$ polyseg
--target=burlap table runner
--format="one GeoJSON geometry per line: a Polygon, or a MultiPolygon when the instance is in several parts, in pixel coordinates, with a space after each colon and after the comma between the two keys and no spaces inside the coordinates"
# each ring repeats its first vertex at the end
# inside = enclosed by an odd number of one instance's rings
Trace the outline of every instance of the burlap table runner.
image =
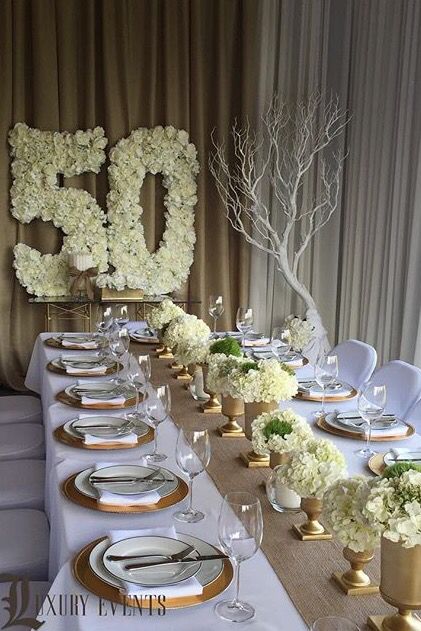
{"type": "MultiPolygon", "coordinates": [[[[207,470],[222,495],[228,492],[245,490],[253,493],[261,499],[264,521],[264,536],[262,549],[298,611],[309,626],[319,617],[337,615],[343,616],[357,623],[361,629],[367,629],[366,622],[368,615],[383,615],[393,610],[378,596],[345,596],[331,580],[332,572],[347,570],[349,566],[342,555],[343,547],[337,541],[302,542],[295,538],[291,531],[292,524],[303,522],[304,514],[281,514],[273,510],[266,496],[264,483],[269,474],[269,469],[247,469],[239,457],[240,452],[250,450],[250,443],[244,438],[221,438],[216,429],[227,421],[222,415],[211,415],[202,413],[198,403],[193,399],[182,381],[176,380],[167,360],[158,359],[152,347],[148,348],[152,361],[152,380],[155,385],[169,383],[172,397],[172,416],[179,427],[209,428],[213,455],[207,470]]],[[[378,583],[380,576],[379,549],[374,559],[368,566],[368,571],[372,579],[378,583]]],[[[260,577],[256,576],[256,590],[259,584],[260,577]]]]}

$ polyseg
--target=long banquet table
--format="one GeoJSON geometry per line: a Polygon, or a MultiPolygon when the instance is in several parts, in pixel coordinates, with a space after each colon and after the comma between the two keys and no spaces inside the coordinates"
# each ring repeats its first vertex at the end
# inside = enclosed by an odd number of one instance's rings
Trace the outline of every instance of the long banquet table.
{"type": "MultiPolygon", "coordinates": [[[[223,416],[201,414],[196,403],[181,383],[176,380],[167,362],[154,357],[153,347],[136,345],[136,350],[150,352],[152,360],[152,380],[155,384],[167,382],[171,385],[173,404],[172,415],[177,425],[206,426],[211,430],[212,458],[208,471],[194,480],[194,503],[206,513],[205,520],[196,524],[181,524],[172,520],[173,508],[150,514],[113,514],[89,510],[72,503],[63,496],[60,489],[62,482],[70,475],[96,463],[138,462],[149,447],[105,452],[76,449],[57,442],[52,435],[54,429],[77,415],[78,410],[55,401],[56,394],[75,381],[75,377],[59,375],[46,370],[47,363],[61,354],[63,350],[45,345],[44,340],[51,335],[43,332],[36,341],[26,379],[27,387],[39,393],[43,404],[47,460],[46,507],[51,529],[50,554],[50,598],[62,594],[82,596],[87,599],[85,608],[79,607],[79,616],[69,609],[65,615],[53,615],[54,610],[47,603],[39,617],[46,631],[113,631],[122,623],[126,631],[138,629],[140,612],[117,606],[113,613],[110,602],[100,605],[97,598],[85,590],[72,575],[72,559],[83,546],[113,530],[134,530],[175,524],[177,531],[188,533],[218,544],[217,521],[223,493],[229,490],[250,490],[261,498],[264,515],[265,531],[262,549],[251,559],[241,565],[241,596],[256,606],[256,619],[243,625],[260,631],[285,630],[302,631],[314,619],[323,615],[343,615],[356,621],[363,628],[368,613],[377,614],[385,613],[389,609],[378,596],[348,597],[342,594],[330,580],[330,573],[346,568],[338,541],[303,543],[295,540],[290,531],[291,524],[302,522],[302,515],[282,515],[274,511],[266,498],[263,483],[269,472],[264,469],[247,469],[239,459],[240,452],[250,449],[247,439],[222,439],[214,430],[223,423],[223,416]]],[[[214,601],[199,606],[181,610],[168,610],[164,616],[142,614],[142,624],[153,630],[168,628],[172,631],[227,629],[232,625],[218,619],[213,611],[214,601]]],[[[353,454],[359,443],[354,440],[329,435],[314,427],[315,435],[333,440],[346,456],[350,473],[368,473],[365,462],[353,454]]],[[[175,422],[167,421],[159,427],[159,446],[169,457],[162,465],[180,474],[175,461],[175,444],[178,430],[175,422]]],[[[295,400],[287,404],[311,422],[312,416],[319,404],[295,400]]],[[[329,405],[345,410],[355,407],[355,400],[329,405]]],[[[421,437],[416,433],[404,446],[421,446],[421,437]]],[[[370,574],[378,579],[378,559],[371,564],[370,574]]],[[[380,451],[403,443],[379,443],[380,451]]],[[[308,366],[301,369],[298,374],[308,376],[312,369],[308,366]]],[[[231,587],[226,595],[234,595],[231,587]]],[[[121,410],[110,413],[121,415],[121,410]]]]}

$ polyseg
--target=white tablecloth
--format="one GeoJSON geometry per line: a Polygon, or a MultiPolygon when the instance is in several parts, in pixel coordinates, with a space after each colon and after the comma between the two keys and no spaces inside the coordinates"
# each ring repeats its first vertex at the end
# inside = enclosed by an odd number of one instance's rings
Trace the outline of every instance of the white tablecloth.
{"type": "MultiPolygon", "coordinates": [[[[232,628],[231,623],[224,623],[215,616],[212,603],[181,611],[168,611],[165,617],[140,615],[130,610],[124,614],[120,607],[113,617],[110,604],[106,602],[100,616],[98,599],[85,592],[72,576],[70,561],[82,546],[113,529],[135,529],[172,525],[173,508],[156,514],[128,515],[101,513],[82,508],[66,500],[61,494],[60,485],[71,474],[98,462],[139,462],[142,455],[150,446],[110,453],[75,449],[56,442],[52,436],[52,429],[77,415],[77,410],[54,401],[56,393],[75,381],[73,377],[62,376],[45,370],[46,363],[61,353],[60,349],[48,347],[42,341],[51,334],[41,334],[36,342],[28,371],[26,386],[41,394],[44,412],[47,460],[46,504],[51,526],[50,565],[50,580],[55,579],[50,591],[51,598],[56,594],[81,594],[88,599],[85,615],[76,616],[70,612],[62,616],[52,616],[51,611],[41,615],[40,619],[45,621],[44,631],[113,631],[123,622],[125,631],[137,631],[142,623],[152,630],[167,629],[174,631],[224,629],[232,628]]],[[[241,596],[255,605],[257,614],[254,620],[242,626],[260,631],[277,631],[281,620],[283,629],[290,631],[301,631],[307,628],[263,553],[259,553],[242,565],[241,596]]],[[[190,533],[217,544],[217,522],[221,497],[208,474],[203,474],[195,479],[195,503],[206,512],[206,519],[198,524],[186,525],[176,522],[176,529],[180,532],[190,533]]],[[[365,463],[353,453],[362,444],[357,441],[331,436],[315,428],[316,435],[333,440],[346,456],[350,473],[366,473],[365,463]]],[[[169,456],[163,465],[178,473],[173,451],[178,431],[172,422],[168,421],[159,427],[159,448],[169,456]]],[[[302,401],[293,401],[288,404],[309,420],[321,404],[302,401]]],[[[356,406],[355,401],[325,404],[330,408],[350,409],[356,406]]],[[[404,446],[421,446],[421,437],[415,434],[404,446]]],[[[310,376],[313,370],[308,365],[299,371],[299,376],[310,376]]],[[[225,596],[233,596],[232,586],[225,596]]],[[[388,447],[401,444],[387,442],[388,447]]],[[[113,415],[122,413],[116,410],[113,415]]]]}

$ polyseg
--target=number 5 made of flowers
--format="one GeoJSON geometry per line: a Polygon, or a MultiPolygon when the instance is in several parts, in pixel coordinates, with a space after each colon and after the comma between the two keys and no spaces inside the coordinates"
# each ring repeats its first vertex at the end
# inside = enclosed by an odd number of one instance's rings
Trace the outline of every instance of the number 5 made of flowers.
{"type": "Polygon", "coordinates": [[[107,250],[106,217],[94,198],[86,190],[58,187],[57,174],[69,177],[88,171],[98,173],[106,157],[104,151],[107,141],[102,128],[97,127],[93,130],[79,131],[75,133],[43,131],[30,128],[25,123],[17,123],[8,136],[11,147],[13,183],[11,189],[11,214],[22,223],[28,223],[37,218],[52,222],[57,228],[61,228],[65,234],[61,251],[56,255],[49,254],[43,255],[37,250],[19,242],[14,249],[14,265],[18,279],[28,292],[36,295],[53,296],[69,294],[69,279],[67,258],[69,253],[90,253],[99,271],[107,271],[107,250]]]}

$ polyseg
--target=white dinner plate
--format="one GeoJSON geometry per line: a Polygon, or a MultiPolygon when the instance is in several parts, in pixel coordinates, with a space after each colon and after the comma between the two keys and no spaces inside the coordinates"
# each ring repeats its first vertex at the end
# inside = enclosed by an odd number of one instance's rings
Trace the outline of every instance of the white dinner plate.
{"type": "MultiPolygon", "coordinates": [[[[89,559],[89,563],[92,570],[102,581],[118,589],[122,589],[123,586],[121,581],[107,571],[102,560],[105,551],[109,548],[110,544],[108,539],[104,539],[97,544],[91,551],[89,559]]],[[[202,562],[201,566],[195,577],[204,588],[219,577],[223,570],[223,560],[217,558],[216,560],[206,561],[202,562]]],[[[207,555],[218,554],[222,551],[206,542],[190,535],[177,533],[177,539],[187,545],[192,545],[200,555],[207,555]]]]}
{"type": "MultiPolygon", "coordinates": [[[[189,545],[178,539],[159,536],[140,536],[126,539],[115,543],[106,549],[103,555],[103,563],[108,572],[117,579],[127,582],[149,587],[156,586],[174,585],[195,576],[201,568],[201,562],[193,563],[176,563],[153,567],[129,570],[124,567],[128,564],[147,562],[159,562],[171,555],[182,552],[189,545]],[[114,561],[108,559],[108,555],[131,556],[138,553],[141,558],[124,561],[114,561]]],[[[187,556],[196,556],[196,549],[187,556]]]]}
{"type": "Polygon", "coordinates": [[[83,396],[94,399],[112,400],[114,398],[124,397],[126,400],[135,396],[133,389],[129,386],[121,386],[112,381],[96,382],[91,381],[81,385],[73,384],[65,388],[65,393],[69,396],[76,399],[81,400],[83,396]],[[114,390],[116,390],[116,394],[113,395],[114,390]]]}
{"type": "MultiPolygon", "coordinates": [[[[98,423],[99,424],[106,423],[112,425],[119,426],[127,420],[124,417],[100,415],[93,416],[88,416],[81,419],[78,418],[69,420],[64,424],[63,429],[66,433],[73,437],[80,439],[83,434],[73,428],[73,424],[86,423],[94,424],[98,423]]],[[[136,425],[132,427],[130,431],[140,436],[146,435],[150,429],[148,425],[142,421],[136,421],[136,425]]],[[[110,434],[101,433],[100,438],[111,438],[110,434]]],[[[89,435],[94,435],[93,431],[89,431],[89,435]]],[[[119,437],[123,436],[119,433],[119,437]]]]}
{"type": "MultiPolygon", "coordinates": [[[[341,421],[338,420],[335,413],[330,413],[325,415],[325,420],[327,424],[337,429],[343,430],[346,426],[346,430],[352,432],[356,434],[364,435],[368,425],[364,424],[361,428],[351,425],[346,425],[341,421]]],[[[402,422],[398,420],[398,424],[393,424],[390,428],[391,432],[389,433],[396,435],[396,430],[401,427],[407,431],[408,427],[402,422]]],[[[374,433],[377,430],[383,430],[384,428],[373,425],[372,429],[374,433]]],[[[381,435],[387,436],[386,432],[385,434],[378,434],[381,435]]],[[[389,425],[385,428],[388,429],[389,425]]]]}
{"type": "MultiPolygon", "coordinates": [[[[98,361],[98,357],[95,362],[93,361],[87,361],[81,360],[71,361],[63,360],[60,358],[56,358],[51,361],[52,365],[57,368],[63,370],[70,368],[80,371],[82,373],[87,370],[89,370],[100,366],[104,368],[104,373],[109,368],[114,367],[115,361],[108,358],[98,361]]],[[[73,374],[74,377],[78,375],[73,374]]],[[[91,376],[95,376],[94,374],[91,376]]]]}
{"type": "Polygon", "coordinates": [[[79,436],[89,435],[101,438],[116,438],[129,435],[133,431],[131,423],[126,419],[117,417],[101,416],[97,416],[93,417],[88,417],[80,419],[76,419],[71,422],[70,428],[79,436]],[[104,428],[96,427],[96,425],[103,425],[101,424],[109,426],[104,428]]]}
{"type": "MultiPolygon", "coordinates": [[[[153,467],[147,467],[139,465],[114,465],[93,471],[89,477],[89,482],[94,488],[120,495],[137,495],[157,490],[163,486],[166,481],[166,477],[162,469],[153,467]],[[140,479],[132,483],[120,483],[114,482],[111,484],[106,482],[106,478],[115,478],[117,477],[132,477],[140,479]],[[97,482],[93,485],[91,480],[92,476],[104,478],[104,482],[97,482]],[[146,478],[153,473],[153,480],[146,483],[142,482],[141,478],[146,478]]],[[[174,480],[174,475],[171,479],[174,480]]]]}
{"type": "MultiPolygon", "coordinates": [[[[76,488],[84,495],[97,500],[99,493],[98,495],[97,485],[93,486],[90,482],[90,477],[93,473],[97,474],[101,470],[96,471],[91,467],[77,474],[74,483],[76,488]]],[[[161,470],[164,478],[165,478],[164,483],[155,490],[161,498],[166,497],[174,492],[179,485],[179,480],[176,475],[167,469],[162,468],[161,470]]],[[[106,490],[117,494],[126,494],[128,489],[123,493],[117,493],[117,485],[113,485],[111,489],[109,486],[106,490]]],[[[140,469],[146,469],[144,468],[139,465],[140,469]]]]}

